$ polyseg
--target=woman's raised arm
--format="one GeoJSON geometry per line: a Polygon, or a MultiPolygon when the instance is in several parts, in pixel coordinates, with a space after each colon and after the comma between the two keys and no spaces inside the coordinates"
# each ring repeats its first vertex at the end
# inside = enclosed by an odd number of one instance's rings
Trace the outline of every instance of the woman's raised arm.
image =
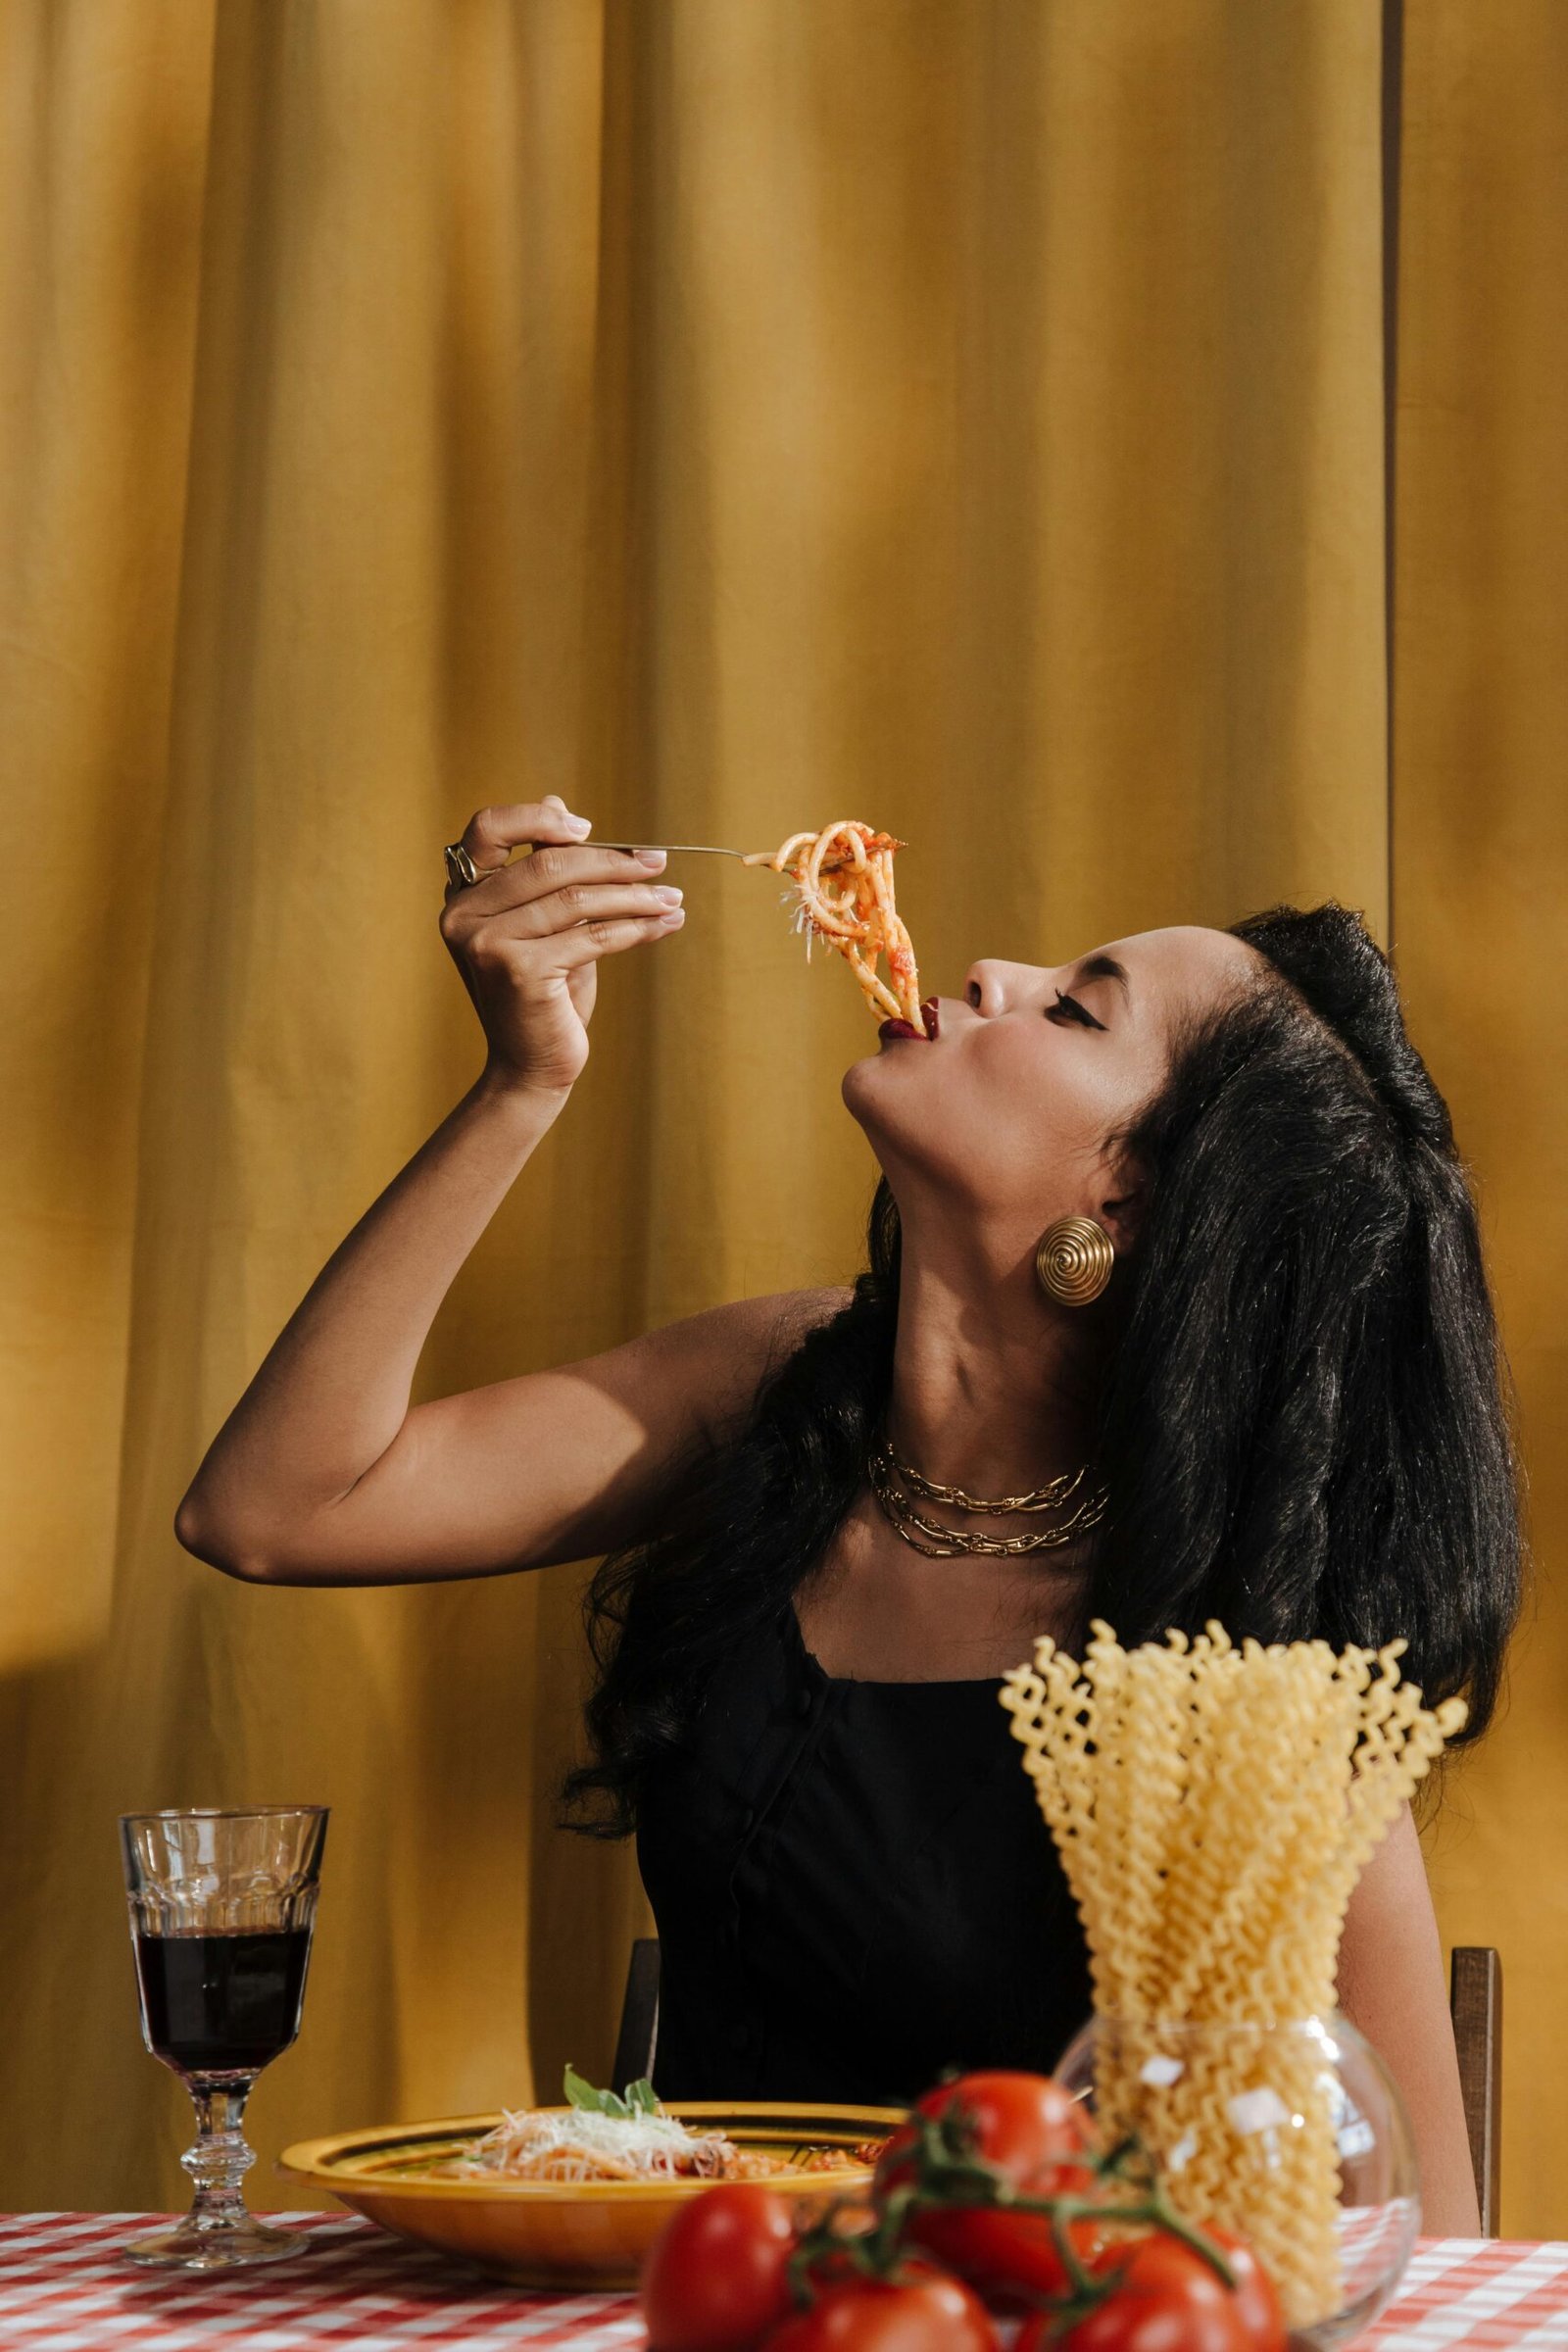
{"type": "Polygon", "coordinates": [[[408,1407],[391,1443],[344,1492],[236,1522],[209,1521],[194,1488],[175,1520],[180,1542],[204,1560],[251,1582],[326,1585],[420,1582],[536,1568],[608,1551],[646,1534],[667,1472],[692,1445],[742,1420],[767,1371],[850,1298],[847,1289],[783,1294],[718,1306],[592,1357],[408,1407]]]}
{"type": "Polygon", "coordinates": [[[808,1294],[718,1308],[578,1363],[410,1407],[417,1357],[447,1290],[537,1144],[562,1110],[586,1059],[598,959],[679,929],[679,894],[662,890],[649,858],[594,849],[559,800],[479,810],[462,838],[484,880],[449,890],[440,925],[485,1031],[489,1053],[480,1078],[349,1234],[318,1276],[210,1447],[177,1509],[174,1532],[183,1546],[227,1573],[262,1582],[379,1583],[495,1572],[584,1555],[630,1539],[676,1454],[748,1402],[775,1351],[838,1303],[839,1294],[808,1294]],[[509,864],[509,850],[522,841],[542,846],[509,864]]]}

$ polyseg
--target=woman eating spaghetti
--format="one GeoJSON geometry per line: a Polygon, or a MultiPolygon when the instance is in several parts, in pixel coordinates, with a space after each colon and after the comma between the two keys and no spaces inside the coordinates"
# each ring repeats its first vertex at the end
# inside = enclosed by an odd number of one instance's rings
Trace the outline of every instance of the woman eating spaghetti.
{"type": "MultiPolygon", "coordinates": [[[[1444,1102],[1405,1033],[1392,970],[1356,916],[1334,905],[1129,935],[1051,968],[981,958],[953,997],[917,998],[913,953],[892,903],[892,838],[849,821],[792,840],[766,863],[789,875],[811,932],[845,954],[882,1023],[877,1049],[847,1071],[842,1096],[880,1162],[866,1269],[852,1286],[731,1302],[583,1360],[411,1406],[419,1350],[447,1289],[585,1066],[599,960],[681,928],[661,854],[601,848],[558,801],[481,809],[451,849],[442,929],[487,1038],[484,1073],[329,1259],[210,1448],[175,1519],[180,1542],[224,1572],[264,1584],[376,1584],[506,1573],[605,1554],[590,1592],[591,1753],[567,1784],[576,1826],[635,1838],[661,1939],[660,2095],[901,2101],[952,2064],[1048,2069],[1092,2005],[1083,1936],[997,1691],[1041,1632],[1074,1651],[1097,1615],[1128,1645],[1217,1618],[1234,1639],[1408,1644],[1401,1667],[1432,1702],[1462,1692],[1473,1739],[1493,1715],[1521,1572],[1513,1466],[1475,1213],[1444,1102]]],[[[1340,2000],[1392,2065],[1413,2113],[1429,2231],[1471,2235],[1478,2228],[1439,1941],[1414,1827],[1405,1807],[1356,1886],[1341,1950],[1340,2000]]]]}

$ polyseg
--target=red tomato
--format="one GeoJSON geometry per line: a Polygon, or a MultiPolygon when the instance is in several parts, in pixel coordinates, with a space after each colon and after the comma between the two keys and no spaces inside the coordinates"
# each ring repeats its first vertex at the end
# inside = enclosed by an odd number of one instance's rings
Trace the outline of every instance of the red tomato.
{"type": "MultiPolygon", "coordinates": [[[[1019,2190],[1036,2196],[1092,2192],[1094,2177],[1083,2160],[1091,2147],[1091,2132],[1081,2109],[1053,2078],[1001,2071],[970,2075],[929,2092],[917,2104],[916,2113],[940,2117],[956,2106],[972,2126],[975,2153],[999,2168],[1019,2190]]],[[[909,2236],[997,2304],[1028,2305],[1035,2296],[1060,2294],[1067,2283],[1048,2219],[995,2208],[935,2208],[911,2216],[909,2236]]],[[[911,2177],[915,2131],[906,2127],[890,2140],[877,2167],[876,2193],[881,2197],[911,2177]]],[[[1073,2243],[1088,2245],[1083,2226],[1073,2225],[1073,2243]]]]}
{"type": "MultiPolygon", "coordinates": [[[[1060,2296],[1069,2284],[1047,2218],[991,2208],[934,2210],[915,2217],[910,2226],[913,2239],[974,2287],[990,2305],[1004,2311],[1030,2310],[1037,2296],[1060,2296]]],[[[1090,2225],[1075,2222],[1067,2232],[1081,2255],[1089,2250],[1090,2225]]]]}
{"type": "MultiPolygon", "coordinates": [[[[939,2118],[957,2106],[973,2125],[976,2152],[1004,2171],[1015,2180],[1035,2180],[1051,2168],[1083,2156],[1091,2146],[1090,2127],[1081,2107],[1053,2077],[1001,2070],[972,2073],[937,2086],[917,2101],[915,2113],[939,2118]]],[[[889,2156],[904,2133],[890,2142],[889,2156]]]]}
{"type": "Polygon", "coordinates": [[[1212,2233],[1238,2276],[1237,2288],[1228,2288],[1202,2256],[1174,2236],[1153,2229],[1146,2237],[1106,2248],[1093,2262],[1096,2273],[1116,2278],[1113,2292],[1065,2334],[1054,2338],[1045,2316],[1029,2320],[1020,2332],[1015,2352],[1283,2352],[1285,2337],[1272,2287],[1249,2249],[1216,2231],[1212,2233]]]}
{"type": "Polygon", "coordinates": [[[984,2306],[967,2286],[928,2266],[910,2265],[897,2281],[834,2285],[808,2309],[791,2318],[768,2338],[765,2352],[998,2352],[998,2336],[984,2306]]]}
{"type": "Polygon", "coordinates": [[[788,2205],[769,2189],[750,2183],[720,2183],[680,2205],[649,2250],[641,2276],[641,2301],[652,2352],[746,2352],[793,2310],[786,2266],[797,2242],[788,2205]]]}
{"type": "Polygon", "coordinates": [[[1206,2224],[1202,2232],[1217,2244],[1237,2278],[1235,2311],[1251,2352],[1280,2352],[1287,2338],[1276,2290],[1250,2244],[1233,2233],[1206,2224]]]}

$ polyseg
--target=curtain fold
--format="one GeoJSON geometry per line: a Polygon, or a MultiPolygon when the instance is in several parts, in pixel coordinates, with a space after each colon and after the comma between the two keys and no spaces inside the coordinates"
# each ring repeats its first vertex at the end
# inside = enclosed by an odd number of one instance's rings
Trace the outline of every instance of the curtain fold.
{"type": "Polygon", "coordinates": [[[1395,842],[1397,962],[1411,1027],[1452,1107],[1457,1135],[1478,1182],[1486,1241],[1516,1382],[1539,1591],[1513,1653],[1507,1715],[1455,1781],[1453,1803],[1428,1839],[1429,1873],[1447,1940],[1497,1945],[1504,1970],[1502,2222],[1507,2234],[1561,2234],[1568,2226],[1568,2142],[1551,2089],[1568,2061],[1559,1984],[1568,1931],[1568,1728],[1563,1708],[1568,1638],[1557,1575],[1568,1510],[1558,1432],[1568,1411],[1568,1228],[1563,1035],[1568,812],[1561,772],[1568,730],[1568,440],[1563,432],[1568,332],[1561,293],[1568,265],[1568,18],[1547,0],[1482,15],[1453,0],[1406,0],[1397,416],[1395,842]]]}
{"type": "MultiPolygon", "coordinates": [[[[268,1592],[228,1584],[178,1549],[171,1518],[200,1454],[324,1258],[478,1071],[479,1033],[437,936],[441,846],[482,803],[559,790],[603,833],[769,845],[800,824],[863,813],[909,839],[900,887],[930,984],[950,991],[977,953],[1054,959],[1136,928],[1338,896],[1394,940],[1413,1013],[1480,1179],[1532,1431],[1560,1399],[1561,1242],[1549,1007],[1562,819],[1544,756],[1557,711],[1562,578],[1552,533],[1564,33],[1548,0],[1497,14],[1405,0],[1394,548],[1385,539],[1384,27],[1361,0],[660,0],[11,1],[0,13],[0,672],[5,698],[9,1102],[0,1213],[8,1297],[0,1744],[12,1796],[3,1961],[28,2021],[1,2054],[11,2204],[146,2206],[179,2201],[180,2099],[139,2046],[112,1825],[130,1805],[322,1798],[335,1807],[305,2031],[252,2109],[262,2157],[306,2132],[525,2099],[567,2059],[602,2070],[640,1900],[630,1857],[556,1834],[553,1790],[578,1737],[581,1570],[420,1592],[268,1592]],[[1390,800],[1388,622],[1393,560],[1398,764],[1390,800]]],[[[874,1172],[836,1088],[867,1035],[854,991],[808,971],[765,885],[735,870],[692,873],[682,941],[606,972],[588,1074],[442,1307],[415,1393],[433,1396],[580,1354],[721,1298],[851,1272],[874,1172]]],[[[1509,2229],[1560,2227],[1568,2152],[1549,2103],[1551,1922],[1496,1904],[1489,1877],[1555,1855],[1549,1599],[1516,1676],[1516,1704],[1434,1842],[1445,1928],[1502,1945],[1510,1983],[1509,2229]]],[[[1544,1475],[1535,1501],[1544,1550],[1564,1507],[1544,1475]]]]}

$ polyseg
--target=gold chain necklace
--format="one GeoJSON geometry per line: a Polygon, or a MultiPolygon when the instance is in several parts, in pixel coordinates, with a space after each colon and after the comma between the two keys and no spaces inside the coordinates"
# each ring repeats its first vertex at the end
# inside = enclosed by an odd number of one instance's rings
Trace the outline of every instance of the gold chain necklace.
{"type": "Polygon", "coordinates": [[[962,1552],[1010,1557],[1061,1546],[1100,1523],[1108,1500],[1103,1489],[1092,1493],[1058,1525],[1004,1539],[949,1528],[917,1511],[912,1496],[917,1494],[978,1512],[994,1513],[1013,1509],[1036,1510],[1065,1503],[1083,1481],[1085,1470],[1058,1479],[1021,1498],[972,1498],[961,1489],[927,1480],[898,1455],[884,1430],[869,1451],[867,1467],[871,1487],[885,1517],[904,1541],[928,1557],[951,1557],[962,1552]]]}
{"type": "Polygon", "coordinates": [[[1063,1506],[1087,1476],[1087,1464],[1072,1475],[1065,1473],[1023,1495],[993,1498],[980,1497],[956,1485],[945,1485],[925,1477],[902,1456],[884,1431],[881,1444],[900,1482],[908,1493],[977,1514],[998,1515],[1018,1512],[1031,1512],[1063,1506]]]}

